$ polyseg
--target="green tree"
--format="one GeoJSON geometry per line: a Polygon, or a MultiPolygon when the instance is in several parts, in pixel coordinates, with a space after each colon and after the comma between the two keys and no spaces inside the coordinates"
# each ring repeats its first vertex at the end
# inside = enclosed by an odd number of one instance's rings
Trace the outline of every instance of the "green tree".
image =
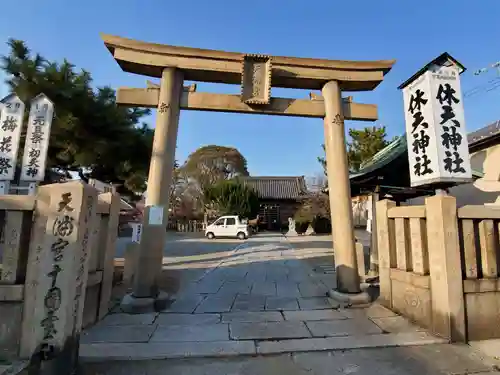
{"type": "Polygon", "coordinates": [[[27,105],[37,94],[44,92],[55,104],[55,115],[52,125],[48,154],[47,167],[67,176],[69,171],[77,171],[82,179],[94,178],[120,185],[119,191],[127,193],[144,191],[147,177],[152,145],[153,131],[144,124],[140,124],[140,119],[150,112],[146,109],[117,107],[115,91],[108,87],[93,89],[91,74],[86,70],[75,71],[75,66],[65,59],[62,63],[46,60],[39,54],[32,55],[25,42],[11,38],[8,42],[9,53],[1,58],[1,67],[7,75],[6,83],[27,105]]]}
{"type": "Polygon", "coordinates": [[[252,218],[257,215],[259,208],[259,200],[257,195],[254,190],[242,183],[236,179],[232,180],[223,180],[218,182],[213,185],[206,188],[204,192],[204,200],[209,211],[213,211],[212,214],[219,215],[240,215],[241,217],[252,218]]]}
{"type": "MultiPolygon", "coordinates": [[[[374,126],[370,127],[366,127],[361,130],[349,129],[349,136],[351,141],[347,143],[347,147],[348,165],[350,170],[355,172],[359,170],[361,165],[393,141],[393,140],[388,141],[385,126],[379,127],[374,126]]],[[[322,164],[325,174],[327,173],[326,164],[326,157],[318,157],[318,161],[322,164]]],[[[323,143],[322,148],[325,153],[325,146],[323,143]]]]}
{"type": "Polygon", "coordinates": [[[235,148],[213,145],[209,145],[198,148],[196,151],[189,155],[185,163],[181,168],[182,173],[190,179],[195,181],[198,185],[201,193],[209,186],[213,185],[219,181],[226,180],[239,176],[248,176],[247,161],[239,151],[235,148]]]}

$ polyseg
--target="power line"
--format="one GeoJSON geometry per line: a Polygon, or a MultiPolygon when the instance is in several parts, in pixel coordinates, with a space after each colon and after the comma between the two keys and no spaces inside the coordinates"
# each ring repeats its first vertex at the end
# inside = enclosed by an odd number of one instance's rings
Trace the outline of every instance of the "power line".
{"type": "Polygon", "coordinates": [[[486,83],[475,87],[465,92],[463,96],[466,98],[474,96],[478,94],[492,91],[500,87],[500,61],[491,64],[487,67],[476,70],[473,74],[476,76],[479,76],[489,72],[492,70],[496,70],[497,77],[491,79],[486,83]]]}

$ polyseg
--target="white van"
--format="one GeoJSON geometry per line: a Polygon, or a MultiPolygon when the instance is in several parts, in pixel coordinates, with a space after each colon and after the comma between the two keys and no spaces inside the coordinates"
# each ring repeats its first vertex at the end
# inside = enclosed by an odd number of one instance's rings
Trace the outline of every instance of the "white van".
{"type": "Polygon", "coordinates": [[[249,237],[249,228],[247,222],[242,221],[238,216],[223,216],[219,218],[205,229],[205,236],[210,239],[217,237],[235,237],[241,240],[243,240],[249,237]]]}

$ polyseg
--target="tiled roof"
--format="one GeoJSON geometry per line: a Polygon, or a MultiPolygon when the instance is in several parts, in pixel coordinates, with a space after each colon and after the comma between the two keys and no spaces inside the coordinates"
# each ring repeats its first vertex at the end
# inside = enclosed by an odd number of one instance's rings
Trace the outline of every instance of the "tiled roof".
{"type": "Polygon", "coordinates": [[[478,142],[483,141],[487,139],[496,135],[500,134],[500,120],[499,120],[487,126],[470,133],[467,136],[469,145],[472,145],[478,142]]]}
{"type": "Polygon", "coordinates": [[[241,178],[243,182],[254,189],[261,199],[297,199],[307,194],[307,190],[304,176],[283,177],[279,176],[274,177],[264,176],[260,176],[256,177],[243,177],[241,178]]]}

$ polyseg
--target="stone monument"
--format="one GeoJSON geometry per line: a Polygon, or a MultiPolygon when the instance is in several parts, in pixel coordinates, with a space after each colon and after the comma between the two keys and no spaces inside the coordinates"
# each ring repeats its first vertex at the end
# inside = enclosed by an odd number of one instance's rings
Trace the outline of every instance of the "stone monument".
{"type": "Polygon", "coordinates": [[[295,228],[295,220],[291,217],[289,217],[288,220],[288,231],[286,234],[286,236],[296,236],[298,235],[295,228]]]}
{"type": "Polygon", "coordinates": [[[311,224],[309,224],[307,230],[306,229],[305,235],[311,235],[315,234],[315,232],[311,224]]]}

